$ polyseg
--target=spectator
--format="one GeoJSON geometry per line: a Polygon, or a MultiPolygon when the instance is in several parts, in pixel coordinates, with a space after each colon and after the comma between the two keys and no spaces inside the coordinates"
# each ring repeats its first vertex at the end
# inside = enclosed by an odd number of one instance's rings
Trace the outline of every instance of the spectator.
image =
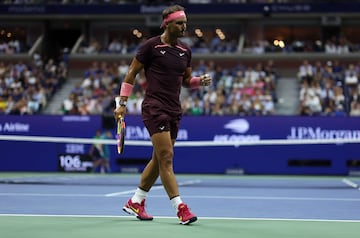
{"type": "Polygon", "coordinates": [[[313,79],[314,73],[312,65],[310,64],[308,60],[304,60],[302,64],[300,66],[298,72],[298,78],[299,78],[301,82],[306,81],[308,82],[306,83],[311,83],[312,79],[313,79]]]}
{"type": "Polygon", "coordinates": [[[343,88],[338,86],[335,86],[334,91],[334,103],[336,108],[339,108],[339,105],[341,105],[343,109],[346,101],[346,100],[343,90],[343,88]]]}
{"type": "Polygon", "coordinates": [[[327,40],[325,44],[325,53],[333,54],[338,53],[338,50],[336,45],[334,39],[330,40],[327,40]]]}
{"type": "Polygon", "coordinates": [[[345,73],[344,81],[347,91],[347,93],[350,92],[351,89],[356,88],[359,83],[358,77],[358,73],[355,68],[355,65],[353,64],[348,64],[350,65],[346,68],[345,73]]]}
{"type": "Polygon", "coordinates": [[[109,53],[121,53],[123,47],[122,46],[118,38],[113,38],[109,45],[108,44],[108,49],[107,49],[109,53]]]}
{"type": "Polygon", "coordinates": [[[351,102],[350,116],[360,116],[360,102],[358,101],[355,101],[351,102]]]}
{"type": "Polygon", "coordinates": [[[316,91],[311,90],[307,92],[304,99],[304,106],[310,110],[311,115],[320,115],[321,111],[322,113],[322,109],[321,102],[319,96],[314,92],[316,91]]]}
{"type": "Polygon", "coordinates": [[[122,80],[127,72],[129,67],[128,63],[124,60],[121,60],[119,65],[117,69],[118,69],[118,76],[120,80],[122,80]]]}
{"type": "Polygon", "coordinates": [[[0,95],[0,114],[3,114],[7,107],[7,102],[4,97],[0,95]]]}
{"type": "Polygon", "coordinates": [[[142,92],[138,91],[133,96],[129,97],[128,101],[129,105],[128,110],[127,108],[128,113],[135,115],[140,115],[141,113],[141,108],[142,102],[144,98],[144,96],[142,92]]]}
{"type": "Polygon", "coordinates": [[[273,100],[270,94],[268,92],[264,97],[264,99],[262,103],[263,103],[263,114],[266,115],[274,115],[275,113],[275,105],[273,100]]]}
{"type": "Polygon", "coordinates": [[[189,115],[196,116],[204,115],[203,114],[202,103],[199,98],[195,98],[195,99],[192,106],[191,105],[189,115]]]}
{"type": "Polygon", "coordinates": [[[73,93],[71,93],[68,98],[65,99],[62,103],[61,110],[63,114],[73,114],[77,103],[76,100],[76,95],[73,93]]]}
{"type": "Polygon", "coordinates": [[[94,38],[92,38],[87,46],[87,44],[84,44],[81,49],[82,52],[86,54],[95,54],[100,53],[101,49],[101,46],[99,42],[94,38]]]}
{"type": "MultiPolygon", "coordinates": [[[[104,148],[104,144],[94,142],[91,146],[89,152],[89,156],[92,158],[93,164],[92,172],[96,172],[99,167],[101,167],[104,163],[105,157],[104,148]]],[[[103,139],[103,138],[101,130],[97,130],[95,135],[93,138],[94,140],[103,139]]]]}
{"type": "Polygon", "coordinates": [[[333,82],[331,79],[327,79],[325,83],[325,85],[321,90],[320,94],[320,98],[322,106],[322,108],[326,109],[331,112],[333,112],[335,105],[335,96],[333,88],[333,82]]]}
{"type": "MultiPolygon", "coordinates": [[[[111,153],[110,152],[110,146],[107,144],[103,144],[103,154],[104,152],[103,159],[101,165],[100,172],[103,173],[111,173],[110,160],[111,153]]],[[[108,130],[102,134],[101,139],[113,139],[113,137],[112,133],[108,130]]]]}

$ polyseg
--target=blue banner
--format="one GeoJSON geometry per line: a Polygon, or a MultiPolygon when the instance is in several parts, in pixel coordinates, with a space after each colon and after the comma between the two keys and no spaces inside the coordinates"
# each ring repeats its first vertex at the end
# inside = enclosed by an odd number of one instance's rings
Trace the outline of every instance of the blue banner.
{"type": "MultiPolygon", "coordinates": [[[[0,140],[0,171],[72,171],[76,172],[87,171],[91,171],[91,167],[88,162],[90,160],[87,156],[91,146],[87,144],[69,143],[54,143],[42,142],[12,141],[0,140]]],[[[97,130],[102,129],[102,118],[98,116],[78,116],[74,115],[56,116],[50,116],[0,116],[0,135],[36,136],[57,137],[93,138],[97,130]]]]}
{"type": "MultiPolygon", "coordinates": [[[[215,146],[193,147],[175,147],[175,171],[181,173],[225,173],[229,171],[236,171],[251,174],[347,174],[351,168],[348,161],[359,160],[357,153],[360,149],[360,144],[326,144],[304,145],[283,145],[265,145],[230,147],[215,146]]],[[[360,118],[352,117],[296,117],[290,116],[250,117],[211,116],[207,117],[184,117],[181,122],[177,141],[201,141],[230,142],[255,141],[276,139],[285,140],[290,139],[294,140],[323,139],[360,139],[360,118]]],[[[139,117],[127,117],[127,131],[126,140],[148,140],[149,136],[139,117]]],[[[135,158],[145,159],[151,157],[151,147],[134,147],[128,146],[120,159],[124,160],[135,158]]]]}
{"type": "MultiPolygon", "coordinates": [[[[344,144],[282,145],[265,145],[215,146],[211,145],[201,146],[175,146],[174,168],[177,173],[226,173],[233,171],[250,174],[348,174],[351,169],[359,170],[356,164],[360,164],[360,158],[358,154],[360,143],[342,143],[344,144]]],[[[181,122],[177,141],[242,142],[270,140],[347,139],[360,140],[360,118],[352,117],[304,117],[282,116],[257,117],[213,116],[196,117],[184,116],[181,122]]],[[[79,171],[88,172],[91,168],[91,160],[88,156],[90,145],[77,143],[19,142],[0,140],[1,153],[0,162],[0,171],[79,171]]],[[[98,129],[104,130],[101,116],[0,116],[0,135],[11,135],[92,138],[98,129]]],[[[152,154],[152,147],[147,145],[125,145],[124,153],[118,156],[115,145],[109,145],[112,171],[116,172],[123,171],[141,171],[152,154]]],[[[150,142],[149,134],[143,124],[140,116],[126,116],[126,141],[150,142]]],[[[115,139],[115,128],[109,128],[115,139]]]]}

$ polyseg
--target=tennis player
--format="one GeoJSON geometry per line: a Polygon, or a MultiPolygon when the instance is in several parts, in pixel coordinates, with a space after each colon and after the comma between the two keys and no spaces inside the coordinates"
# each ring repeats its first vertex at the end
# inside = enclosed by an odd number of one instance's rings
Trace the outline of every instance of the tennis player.
{"type": "Polygon", "coordinates": [[[151,188],[154,184],[159,176],[172,205],[176,212],[181,224],[189,224],[197,220],[196,215],[191,212],[187,205],[182,200],[180,196],[177,182],[173,169],[173,161],[174,145],[177,135],[182,112],[180,100],[180,92],[182,87],[193,88],[210,85],[211,79],[209,75],[204,75],[197,77],[192,77],[191,58],[191,49],[178,38],[184,36],[187,24],[187,18],[183,7],[179,5],[173,5],[166,8],[162,13],[163,19],[162,23],[160,27],[164,30],[162,34],[149,39],[141,45],[131,63],[120,89],[120,105],[114,111],[114,115],[116,119],[126,116],[126,102],[132,91],[136,75],[144,68],[147,84],[146,92],[142,105],[142,118],[145,125],[150,134],[153,147],[153,153],[151,159],[143,171],[139,185],[134,195],[124,206],[123,210],[141,220],[151,220],[154,218],[145,211],[145,200],[151,188]]]}

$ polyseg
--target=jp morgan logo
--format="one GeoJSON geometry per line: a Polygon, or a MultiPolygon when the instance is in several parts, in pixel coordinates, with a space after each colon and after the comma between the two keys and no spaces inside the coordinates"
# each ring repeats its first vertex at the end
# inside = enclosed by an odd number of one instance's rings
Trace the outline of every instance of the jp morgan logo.
{"type": "Polygon", "coordinates": [[[250,129],[250,125],[248,121],[245,119],[235,119],[230,121],[224,125],[224,128],[231,131],[232,133],[218,135],[218,134],[214,135],[214,139],[213,140],[218,142],[235,141],[256,141],[260,140],[260,135],[248,135],[243,133],[245,133],[250,129]]]}
{"type": "Polygon", "coordinates": [[[359,139],[360,137],[360,130],[349,130],[345,129],[341,130],[322,129],[321,127],[291,127],[290,133],[291,134],[286,137],[289,139],[359,139]]]}

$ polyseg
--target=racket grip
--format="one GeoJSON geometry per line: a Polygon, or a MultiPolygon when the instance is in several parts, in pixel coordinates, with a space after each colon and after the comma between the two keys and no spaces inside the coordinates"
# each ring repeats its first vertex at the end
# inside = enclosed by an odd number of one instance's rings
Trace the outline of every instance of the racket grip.
{"type": "Polygon", "coordinates": [[[117,150],[118,154],[120,154],[121,153],[120,140],[118,137],[117,142],[118,143],[117,150]]]}

